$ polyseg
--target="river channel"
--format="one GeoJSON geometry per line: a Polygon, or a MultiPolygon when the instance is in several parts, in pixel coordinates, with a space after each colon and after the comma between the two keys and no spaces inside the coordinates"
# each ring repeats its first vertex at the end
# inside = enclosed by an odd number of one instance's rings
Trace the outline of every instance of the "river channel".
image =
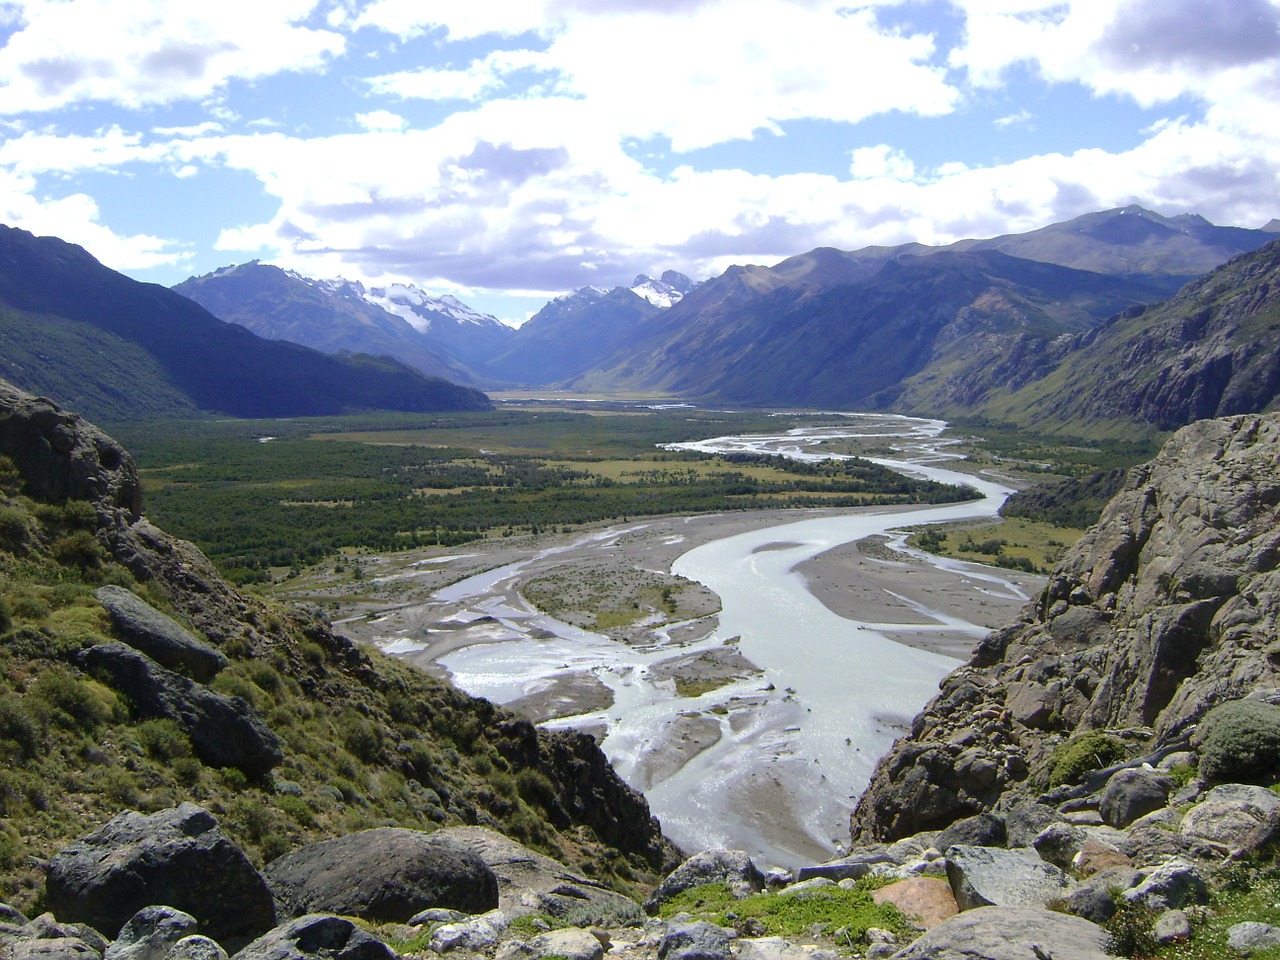
{"type": "Polygon", "coordinates": [[[718,846],[746,849],[769,864],[795,866],[838,854],[852,806],[878,759],[960,661],[927,648],[927,634],[947,634],[970,646],[989,628],[956,614],[917,582],[953,579],[964,589],[1011,610],[1026,600],[1025,578],[912,553],[910,565],[883,559],[891,584],[876,587],[902,615],[886,617],[884,604],[840,610],[818,598],[812,566],[841,547],[876,535],[896,536],[900,551],[903,526],[994,516],[1010,489],[996,482],[950,469],[943,421],[856,414],[841,428],[802,429],[771,436],[721,437],[687,445],[703,451],[774,453],[804,459],[837,456],[851,438],[877,437],[896,452],[879,462],[913,475],[976,487],[984,498],[956,505],[842,511],[723,536],[676,554],[671,572],[706,585],[719,596],[723,609],[700,630],[683,623],[657,626],[655,644],[623,643],[542,614],[523,601],[517,586],[529,568],[561,562],[562,557],[619,552],[642,537],[660,538],[669,548],[684,541],[683,530],[701,524],[703,542],[715,518],[661,519],[603,529],[450,585],[432,597],[468,635],[443,655],[429,654],[420,643],[385,635],[388,652],[433,657],[465,691],[507,704],[571,677],[586,678],[609,694],[607,707],[549,722],[550,726],[591,729],[621,776],[644,793],[667,834],[687,852],[718,846]],[[681,696],[659,666],[672,658],[735,650],[760,669],[696,696],[681,696]]]}

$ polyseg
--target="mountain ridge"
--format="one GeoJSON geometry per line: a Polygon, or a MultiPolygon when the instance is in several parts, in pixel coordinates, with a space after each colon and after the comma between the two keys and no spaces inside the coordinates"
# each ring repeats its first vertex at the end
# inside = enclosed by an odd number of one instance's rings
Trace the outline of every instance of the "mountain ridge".
{"type": "MultiPolygon", "coordinates": [[[[53,237],[38,238],[26,231],[0,226],[0,306],[32,331],[52,326],[78,333],[64,342],[86,343],[105,334],[108,342],[125,342],[149,356],[163,373],[163,382],[154,387],[163,396],[181,398],[178,412],[201,410],[248,417],[315,415],[376,408],[400,410],[487,409],[485,394],[438,378],[429,378],[394,360],[360,355],[335,357],[286,341],[264,340],[243,327],[223,322],[190,300],[159,285],[139,283],[105,267],[85,250],[53,237]]],[[[90,354],[58,358],[59,363],[76,366],[76,375],[94,386],[85,396],[124,398],[110,412],[132,418],[174,414],[169,406],[147,407],[127,400],[136,391],[138,370],[115,369],[111,357],[90,354]]],[[[46,393],[41,363],[21,364],[8,357],[6,371],[19,386],[46,393]]],[[[28,355],[38,357],[41,340],[26,344],[28,355]]]]}

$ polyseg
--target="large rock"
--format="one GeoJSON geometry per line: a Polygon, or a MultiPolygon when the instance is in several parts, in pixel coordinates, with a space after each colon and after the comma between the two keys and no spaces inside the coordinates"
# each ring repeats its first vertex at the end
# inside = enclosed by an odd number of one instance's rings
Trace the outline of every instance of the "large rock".
{"type": "Polygon", "coordinates": [[[1174,784],[1172,779],[1153,770],[1142,768],[1131,768],[1117,771],[1108,781],[1102,795],[1099,809],[1103,822],[1112,827],[1121,828],[1128,826],[1136,820],[1165,806],[1174,784]]]}
{"type": "Polygon", "coordinates": [[[192,803],[147,816],[132,811],[123,814],[54,855],[48,866],[46,889],[48,906],[63,920],[84,922],[113,937],[142,907],[164,903],[195,916],[200,922],[202,932],[225,945],[237,945],[270,929],[275,923],[274,902],[265,880],[236,846],[222,833],[213,817],[192,803]]]}
{"type": "Polygon", "coordinates": [[[444,828],[433,835],[451,839],[470,849],[496,875],[498,886],[498,906],[511,915],[531,911],[544,913],[580,924],[589,923],[604,925],[633,922],[643,918],[643,913],[635,902],[607,888],[597,881],[582,876],[556,860],[534,851],[490,829],[469,826],[444,828]]]}
{"type": "Polygon", "coordinates": [[[0,455],[11,457],[24,479],[24,491],[35,498],[51,502],[86,500],[94,504],[102,516],[121,514],[127,520],[137,518],[141,511],[141,488],[132,459],[118,443],[77,415],[65,411],[48,399],[31,396],[0,379],[0,455]]]}
{"type": "Polygon", "coordinates": [[[734,932],[705,921],[700,920],[686,923],[674,921],[668,924],[658,948],[658,960],[732,960],[731,944],[735,937],[734,932]]]}
{"type": "Polygon", "coordinates": [[[1280,811],[1280,796],[1263,787],[1243,784],[1223,784],[1212,789],[1204,797],[1202,802],[1188,812],[1183,818],[1180,829],[1183,834],[1208,840],[1234,849],[1240,847],[1253,832],[1266,823],[1268,817],[1280,811]]]}
{"type": "Polygon", "coordinates": [[[312,913],[336,913],[374,921],[405,922],[421,911],[433,907],[451,908],[474,914],[498,907],[498,881],[492,870],[471,849],[454,839],[401,828],[376,828],[305,846],[279,857],[265,868],[266,877],[285,915],[295,916],[312,913]]]}
{"type": "Polygon", "coordinates": [[[889,903],[896,907],[914,924],[924,930],[931,929],[956,914],[959,908],[949,883],[937,877],[916,877],[891,883],[873,891],[872,898],[876,904],[889,903]]]}
{"type": "Polygon", "coordinates": [[[95,597],[108,611],[117,635],[126,643],[150,657],[162,666],[183,674],[205,684],[229,664],[229,660],[213,647],[199,639],[171,618],[159,612],[130,591],[115,585],[105,585],[94,591],[95,597]]]}
{"type": "Polygon", "coordinates": [[[1177,859],[1162,863],[1135,886],[1124,891],[1123,896],[1127,901],[1158,910],[1177,909],[1192,905],[1206,904],[1209,900],[1209,892],[1207,883],[1193,864],[1177,859]]]}
{"type": "Polygon", "coordinates": [[[335,916],[315,914],[297,918],[272,930],[250,943],[234,955],[234,960],[399,960],[399,956],[381,941],[356,927],[350,920],[335,916]]]}
{"type": "Polygon", "coordinates": [[[908,947],[894,955],[894,960],[1053,960],[1110,960],[1112,956],[1107,950],[1108,935],[1102,927],[1083,919],[1042,909],[1023,907],[984,907],[964,912],[929,930],[908,947]]]}
{"type": "Polygon", "coordinates": [[[196,933],[198,922],[192,915],[168,906],[153,905],[144,908],[135,914],[124,926],[115,940],[106,950],[103,960],[165,960],[174,946],[181,940],[196,933]]]}
{"type": "Polygon", "coordinates": [[[680,865],[659,884],[645,904],[645,909],[654,914],[660,905],[686,890],[706,883],[719,882],[726,883],[735,897],[742,898],[764,889],[766,879],[746,852],[733,850],[713,849],[698,853],[680,865]]]}
{"type": "Polygon", "coordinates": [[[186,732],[196,753],[205,764],[218,767],[234,767],[255,778],[264,776],[283,760],[282,743],[242,698],[225,696],[159,665],[142,653],[121,642],[93,645],[77,654],[77,664],[87,671],[105,675],[113,687],[125,695],[142,716],[172,719],[186,732]]]}
{"type": "Polygon", "coordinates": [[[1280,688],[1280,573],[1274,559],[1280,547],[1280,415],[1250,415],[1195,423],[1178,431],[1150,463],[1133,468],[1092,529],[1064,554],[1041,595],[1012,624],[992,632],[979,645],[971,662],[943,680],[938,696],[914,719],[911,730],[880,761],[850,820],[854,846],[889,841],[1035,796],[1040,776],[1060,738],[1097,730],[1147,728],[1151,737],[1142,741],[1152,763],[1187,745],[1192,727],[1216,705],[1245,697],[1258,688],[1280,688]],[[995,782],[986,787],[989,763],[996,766],[995,782]]]}
{"type": "Polygon", "coordinates": [[[984,906],[1031,906],[1042,907],[1053,901],[1064,898],[1070,891],[1073,882],[1062,870],[1042,860],[1032,851],[1022,848],[1013,850],[968,846],[953,846],[946,851],[946,873],[957,903],[962,911],[984,906]]]}

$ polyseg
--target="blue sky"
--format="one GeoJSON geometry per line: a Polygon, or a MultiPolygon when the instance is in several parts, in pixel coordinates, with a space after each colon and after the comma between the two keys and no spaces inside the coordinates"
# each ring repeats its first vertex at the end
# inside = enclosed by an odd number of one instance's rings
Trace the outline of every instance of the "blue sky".
{"type": "Polygon", "coordinates": [[[930,243],[1024,231],[1093,210],[1138,203],[1168,215],[1196,211],[1216,223],[1260,227],[1280,211],[1280,0],[466,0],[222,0],[217,5],[158,0],[0,0],[0,222],[79,243],[105,263],[136,278],[167,284],[256,257],[317,277],[410,282],[515,321],[569,288],[626,284],[637,274],[674,269],[702,279],[738,262],[768,264],[823,244],[847,249],[917,240],[930,243]]]}

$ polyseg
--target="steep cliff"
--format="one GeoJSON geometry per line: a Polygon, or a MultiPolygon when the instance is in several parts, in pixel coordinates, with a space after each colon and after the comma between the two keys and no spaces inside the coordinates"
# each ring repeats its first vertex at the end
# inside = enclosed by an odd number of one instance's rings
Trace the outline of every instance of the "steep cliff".
{"type": "Polygon", "coordinates": [[[850,821],[855,842],[900,838],[1045,791],[1053,749],[1090,731],[1109,731],[1129,757],[1159,754],[1182,746],[1195,723],[1214,705],[1279,685],[1280,657],[1280,417],[1252,415],[1196,423],[1177,432],[1152,462],[1133,468],[1097,523],[1059,564],[1042,594],[1010,625],[985,637],[971,662],[944,679],[939,695],[916,717],[911,731],[881,760],[850,821]]]}

